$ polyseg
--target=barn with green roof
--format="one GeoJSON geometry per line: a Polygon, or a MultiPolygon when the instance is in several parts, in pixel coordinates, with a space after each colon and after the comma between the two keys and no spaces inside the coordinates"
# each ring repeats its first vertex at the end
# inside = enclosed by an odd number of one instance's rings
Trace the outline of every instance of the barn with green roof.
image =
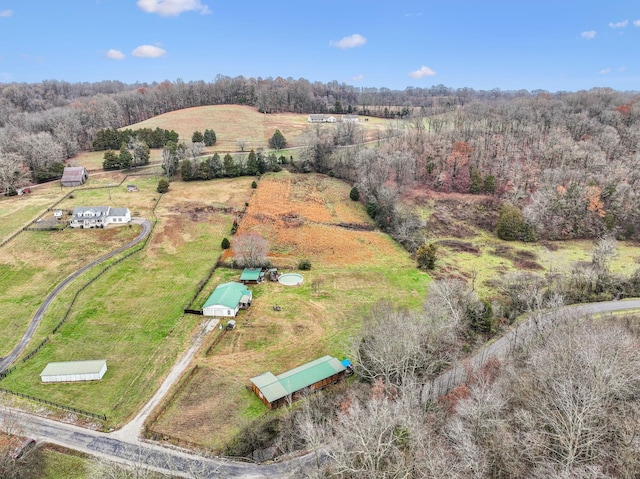
{"type": "Polygon", "coordinates": [[[219,284],[203,306],[203,316],[235,317],[240,309],[246,309],[251,305],[252,299],[252,293],[244,284],[233,282],[219,284]]]}
{"type": "Polygon", "coordinates": [[[253,391],[267,407],[272,408],[278,407],[293,399],[305,389],[314,390],[320,389],[341,379],[346,373],[347,369],[343,363],[334,357],[330,356],[325,356],[292,369],[276,376],[269,371],[251,379],[251,386],[253,391]]]}

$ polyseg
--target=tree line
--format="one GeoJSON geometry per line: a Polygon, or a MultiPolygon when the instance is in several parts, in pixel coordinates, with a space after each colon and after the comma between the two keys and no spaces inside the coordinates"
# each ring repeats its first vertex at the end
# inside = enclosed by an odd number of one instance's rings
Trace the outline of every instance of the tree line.
{"type": "MultiPolygon", "coordinates": [[[[329,135],[321,128],[310,132],[301,171],[314,169],[358,182],[378,222],[391,227],[399,213],[393,203],[399,189],[412,185],[444,191],[493,195],[518,207],[529,230],[542,239],[590,238],[611,231],[620,239],[640,237],[640,214],[637,209],[638,193],[637,151],[640,111],[636,93],[602,88],[576,92],[515,91],[452,89],[441,85],[397,91],[381,88],[358,88],[336,82],[323,83],[281,78],[271,79],[218,76],[213,82],[169,82],[129,85],[106,82],[74,85],[57,82],[0,85],[0,187],[8,194],[31,181],[43,181],[59,174],[63,162],[84,149],[91,149],[100,132],[121,128],[168,111],[201,105],[230,103],[251,105],[266,113],[283,111],[308,112],[351,111],[396,118],[385,131],[379,132],[380,146],[372,153],[357,147],[347,149],[340,146],[358,144],[362,136],[356,124],[341,124],[329,135]],[[380,178],[392,179],[386,185],[380,178]]],[[[160,143],[149,134],[147,145],[160,143]]],[[[122,145],[109,143],[115,151],[122,145]]],[[[394,229],[407,230],[401,223],[394,229]]]]}

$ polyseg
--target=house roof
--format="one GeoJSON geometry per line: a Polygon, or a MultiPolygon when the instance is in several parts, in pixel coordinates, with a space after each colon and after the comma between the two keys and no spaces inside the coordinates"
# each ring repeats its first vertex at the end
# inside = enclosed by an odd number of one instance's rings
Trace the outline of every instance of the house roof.
{"type": "Polygon", "coordinates": [[[94,212],[95,216],[106,216],[109,214],[110,206],[87,206],[89,207],[77,206],[79,207],[74,207],[73,212],[73,217],[79,216],[83,214],[88,211],[94,212]]]}
{"type": "Polygon", "coordinates": [[[260,279],[262,270],[259,268],[245,268],[241,274],[240,279],[242,281],[257,281],[260,279]]]}
{"type": "Polygon", "coordinates": [[[109,216],[113,216],[118,217],[126,216],[128,212],[128,208],[111,208],[109,212],[109,216]]]}
{"type": "Polygon", "coordinates": [[[242,298],[246,295],[251,299],[251,292],[244,284],[234,282],[219,284],[204,304],[203,309],[210,306],[217,305],[221,305],[233,309],[241,302],[242,298]]]}
{"type": "Polygon", "coordinates": [[[345,366],[337,359],[331,356],[324,356],[315,360],[292,369],[276,376],[269,372],[263,374],[251,379],[251,382],[257,386],[269,402],[272,402],[332,376],[345,370],[345,366]]]}
{"type": "Polygon", "coordinates": [[[39,375],[42,376],[71,375],[80,374],[93,374],[100,373],[105,366],[106,368],[106,360],[87,360],[83,361],[52,362],[50,362],[39,375]]]}
{"type": "Polygon", "coordinates": [[[87,171],[85,167],[64,167],[63,173],[61,181],[83,181],[84,177],[88,176],[87,171]]]}

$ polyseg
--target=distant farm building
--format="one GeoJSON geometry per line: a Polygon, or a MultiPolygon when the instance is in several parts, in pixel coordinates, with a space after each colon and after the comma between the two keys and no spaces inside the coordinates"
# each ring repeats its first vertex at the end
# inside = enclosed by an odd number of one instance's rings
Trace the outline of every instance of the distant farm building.
{"type": "Polygon", "coordinates": [[[89,360],[85,361],[50,362],[40,374],[41,380],[46,383],[51,382],[70,382],[99,380],[103,377],[107,370],[107,365],[106,360],[89,360]]]}
{"type": "Polygon", "coordinates": [[[344,363],[331,356],[325,356],[275,376],[271,372],[267,372],[251,379],[251,388],[264,404],[271,409],[285,404],[290,400],[294,400],[305,388],[313,391],[323,388],[330,384],[334,383],[346,375],[347,368],[344,363]]]}
{"type": "Polygon", "coordinates": [[[203,306],[203,316],[210,316],[235,317],[240,309],[246,309],[251,305],[252,297],[252,292],[243,284],[235,282],[219,284],[203,306]]]}
{"type": "Polygon", "coordinates": [[[88,178],[88,173],[85,167],[64,167],[63,174],[61,180],[61,185],[67,187],[81,186],[85,183],[88,178]]]}
{"type": "Polygon", "coordinates": [[[129,186],[128,184],[126,188],[127,192],[137,192],[138,190],[138,189],[137,185],[130,184],[129,186]]]}
{"type": "Polygon", "coordinates": [[[72,218],[70,222],[70,226],[76,228],[103,228],[109,224],[122,225],[129,223],[131,220],[131,211],[127,208],[115,208],[107,206],[94,206],[90,207],[76,207],[73,209],[72,218]]]}
{"type": "Polygon", "coordinates": [[[333,116],[329,116],[322,114],[309,114],[308,118],[308,122],[315,123],[332,123],[336,122],[336,118],[333,116]]]}
{"type": "Polygon", "coordinates": [[[341,122],[346,123],[358,123],[359,121],[359,119],[358,115],[343,115],[341,118],[341,122]]]}
{"type": "Polygon", "coordinates": [[[245,268],[241,274],[240,278],[240,282],[244,284],[257,284],[262,282],[264,278],[264,271],[260,268],[245,268]]]}

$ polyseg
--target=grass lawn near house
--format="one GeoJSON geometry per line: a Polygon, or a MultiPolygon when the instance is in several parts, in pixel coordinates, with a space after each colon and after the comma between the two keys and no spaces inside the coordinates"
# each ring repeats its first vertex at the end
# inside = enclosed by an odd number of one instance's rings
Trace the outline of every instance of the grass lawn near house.
{"type": "MultiPolygon", "coordinates": [[[[221,203],[242,207],[250,194],[250,181],[244,178],[187,184],[172,182],[170,192],[163,197],[156,211],[158,220],[145,249],[111,268],[81,293],[66,323],[47,345],[2,382],[2,387],[107,416],[109,426],[117,426],[134,413],[151,394],[175,359],[186,347],[199,318],[182,317],[182,310],[220,253],[221,240],[230,230],[234,215],[217,211],[215,207],[221,203]],[[92,359],[107,359],[109,369],[103,380],[84,384],[40,384],[39,373],[49,361],[92,359]]],[[[37,338],[42,339],[50,326],[56,324],[67,309],[73,295],[91,275],[89,271],[81,281],[76,281],[54,303],[44,319],[37,338]]],[[[141,211],[148,207],[148,198],[142,193],[122,193],[141,200],[141,211]]],[[[76,233],[90,234],[111,231],[106,230],[66,230],[76,233]]],[[[96,200],[105,199],[95,196],[97,189],[86,193],[96,200]]],[[[71,201],[83,201],[77,196],[71,201]]]]}

